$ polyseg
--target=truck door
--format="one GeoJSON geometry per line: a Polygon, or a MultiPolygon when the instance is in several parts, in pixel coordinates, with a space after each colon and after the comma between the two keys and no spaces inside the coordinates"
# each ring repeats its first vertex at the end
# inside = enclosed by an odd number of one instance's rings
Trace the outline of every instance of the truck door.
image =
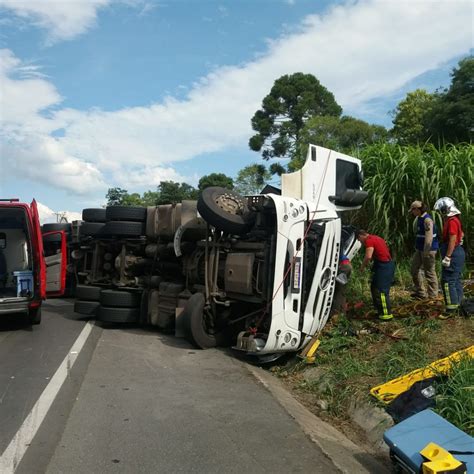
{"type": "Polygon", "coordinates": [[[43,244],[38,210],[36,201],[34,199],[30,205],[32,220],[32,242],[34,258],[34,277],[39,292],[39,296],[42,300],[46,298],[46,267],[44,259],[43,244]]]}
{"type": "Polygon", "coordinates": [[[67,252],[66,235],[65,231],[52,231],[43,233],[42,238],[48,237],[49,241],[53,240],[55,245],[47,251],[44,258],[46,270],[46,293],[47,297],[61,296],[65,293],[66,281],[67,257],[67,252]]]}

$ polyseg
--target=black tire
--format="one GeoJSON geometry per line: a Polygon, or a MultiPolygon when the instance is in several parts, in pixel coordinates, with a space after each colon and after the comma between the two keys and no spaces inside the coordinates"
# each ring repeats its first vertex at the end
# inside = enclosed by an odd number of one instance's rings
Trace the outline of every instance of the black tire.
{"type": "Polygon", "coordinates": [[[44,243],[55,242],[61,242],[62,239],[60,234],[54,234],[50,235],[47,235],[42,237],[44,243]]]}
{"type": "Polygon", "coordinates": [[[112,307],[100,306],[98,314],[98,320],[105,322],[116,323],[134,323],[138,322],[140,314],[140,308],[124,308],[112,307]]]}
{"type": "Polygon", "coordinates": [[[102,223],[94,222],[84,222],[79,226],[79,231],[80,235],[84,237],[89,236],[97,236],[101,234],[106,224],[102,223]]]}
{"type": "Polygon", "coordinates": [[[119,291],[115,290],[103,290],[100,295],[100,302],[102,306],[110,307],[131,308],[135,308],[140,306],[141,296],[140,292],[119,291]]]}
{"type": "Polygon", "coordinates": [[[248,208],[246,199],[235,192],[221,187],[208,187],[202,191],[197,203],[197,208],[201,216],[211,225],[217,229],[232,234],[240,235],[248,231],[252,224],[255,216],[248,208]]]}
{"type": "Polygon", "coordinates": [[[146,218],[147,208],[145,207],[129,206],[110,206],[106,208],[106,221],[126,221],[145,222],[146,218]]]}
{"type": "Polygon", "coordinates": [[[96,316],[99,308],[100,306],[99,302],[95,301],[91,301],[77,300],[74,304],[74,312],[85,315],[90,316],[96,316]]]}
{"type": "Polygon", "coordinates": [[[133,237],[137,237],[145,234],[145,227],[144,223],[140,222],[108,221],[104,226],[102,230],[101,235],[106,236],[116,236],[133,237]]]}
{"type": "Polygon", "coordinates": [[[215,335],[209,334],[204,327],[204,309],[205,301],[203,293],[194,293],[188,300],[183,311],[184,324],[188,333],[190,340],[198,347],[202,349],[206,349],[214,347],[218,344],[215,335]]]}
{"type": "Polygon", "coordinates": [[[106,209],[102,208],[87,208],[82,210],[82,219],[87,222],[98,223],[105,223],[106,221],[106,209]]]}
{"type": "Polygon", "coordinates": [[[41,311],[41,307],[36,307],[38,308],[32,308],[29,310],[28,317],[29,323],[32,325],[38,325],[41,323],[42,315],[41,311]]]}
{"type": "Polygon", "coordinates": [[[71,231],[71,224],[69,223],[47,223],[42,225],[42,233],[44,233],[54,231],[65,231],[66,233],[70,233],[71,231]]]}
{"type": "Polygon", "coordinates": [[[75,291],[75,296],[78,300],[82,300],[98,302],[100,301],[100,296],[102,289],[101,287],[85,285],[77,285],[75,291]]]}

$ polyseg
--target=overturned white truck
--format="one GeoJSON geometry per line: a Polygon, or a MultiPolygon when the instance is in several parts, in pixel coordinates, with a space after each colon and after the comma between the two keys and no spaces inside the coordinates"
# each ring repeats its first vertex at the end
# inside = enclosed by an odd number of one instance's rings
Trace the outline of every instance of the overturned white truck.
{"type": "MultiPolygon", "coordinates": [[[[232,345],[235,349],[259,356],[299,350],[324,326],[329,316],[337,273],[339,254],[343,252],[351,258],[360,247],[351,228],[342,226],[340,212],[358,209],[368,195],[362,189],[363,179],[360,161],[352,157],[310,144],[305,165],[297,172],[282,175],[282,190],[245,197],[224,188],[211,187],[204,190],[198,200],[149,208],[131,231],[131,221],[123,216],[140,215],[127,208],[108,207],[105,212],[106,222],[97,224],[92,235],[82,231],[81,249],[75,255],[81,264],[79,294],[98,294],[94,311],[100,321],[116,321],[119,313],[125,314],[125,321],[138,321],[168,331],[184,332],[198,347],[207,348],[222,344],[232,345]],[[114,301],[136,302],[125,313],[120,305],[114,313],[114,301]]],[[[90,223],[84,223],[81,228],[90,228],[90,223]]]]}

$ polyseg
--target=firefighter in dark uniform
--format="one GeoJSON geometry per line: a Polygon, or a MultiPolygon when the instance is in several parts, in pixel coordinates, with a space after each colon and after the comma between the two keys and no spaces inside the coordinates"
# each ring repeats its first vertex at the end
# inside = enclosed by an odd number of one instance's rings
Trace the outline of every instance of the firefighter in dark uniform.
{"type": "Polygon", "coordinates": [[[439,248],[437,231],[437,227],[431,216],[427,211],[427,207],[422,201],[414,201],[409,210],[415,218],[416,233],[415,250],[411,264],[411,273],[415,290],[412,297],[423,300],[427,298],[434,299],[438,297],[438,280],[435,265],[436,254],[439,248]],[[424,288],[422,273],[424,274],[424,278],[427,289],[424,288]]]}
{"type": "Polygon", "coordinates": [[[442,260],[441,282],[445,303],[445,313],[439,317],[442,319],[446,319],[458,313],[459,307],[463,298],[463,286],[461,277],[465,261],[465,253],[462,244],[464,235],[460,218],[460,212],[456,207],[454,201],[448,197],[439,198],[435,204],[434,209],[440,212],[443,216],[443,241],[440,248],[442,260]]]}
{"type": "Polygon", "coordinates": [[[390,320],[394,317],[391,312],[390,295],[390,290],[394,279],[395,265],[393,261],[388,247],[384,239],[378,236],[369,234],[366,230],[358,230],[356,233],[357,238],[365,247],[365,256],[360,270],[364,271],[368,264],[373,260],[372,270],[371,293],[374,306],[377,311],[379,319],[385,321],[390,320]]]}

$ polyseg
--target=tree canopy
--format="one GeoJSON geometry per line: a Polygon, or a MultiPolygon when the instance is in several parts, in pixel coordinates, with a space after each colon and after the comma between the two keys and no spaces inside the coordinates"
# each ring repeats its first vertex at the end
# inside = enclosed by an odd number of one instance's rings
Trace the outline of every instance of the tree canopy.
{"type": "Polygon", "coordinates": [[[285,75],[276,80],[270,92],[262,101],[262,108],[256,111],[251,120],[253,130],[258,132],[248,140],[250,148],[255,151],[262,151],[262,157],[267,160],[271,158],[280,157],[294,158],[296,154],[296,147],[302,129],[309,118],[316,116],[331,116],[340,117],[342,110],[335,100],[334,95],[321,85],[317,78],[312,75],[299,72],[291,75],[285,75]]]}
{"type": "Polygon", "coordinates": [[[428,118],[428,125],[435,143],[441,141],[449,143],[472,142],[474,133],[474,57],[470,56],[460,61],[457,68],[454,69],[451,75],[452,79],[450,87],[446,90],[435,94],[436,100],[428,118]]]}
{"type": "Polygon", "coordinates": [[[446,143],[472,142],[473,137],[474,111],[474,57],[467,57],[460,61],[457,68],[452,71],[452,81],[448,89],[439,90],[432,94],[420,89],[408,93],[405,99],[398,104],[394,111],[394,126],[391,131],[393,136],[400,145],[420,144],[429,141],[437,146],[446,143]]]}
{"type": "Polygon", "coordinates": [[[291,171],[301,168],[305,160],[309,144],[315,144],[341,152],[350,154],[363,147],[383,140],[387,138],[388,132],[383,126],[373,125],[361,120],[348,116],[339,117],[329,116],[315,116],[308,120],[301,133],[297,148],[298,152],[296,158],[289,163],[288,168],[291,171]]]}
{"type": "Polygon", "coordinates": [[[407,94],[406,98],[399,103],[393,112],[394,117],[393,122],[394,126],[391,132],[393,136],[400,145],[419,144],[426,142],[430,137],[431,133],[428,127],[428,118],[432,111],[435,101],[435,96],[422,89],[418,89],[407,94]]]}
{"type": "Polygon", "coordinates": [[[255,194],[259,193],[271,177],[271,174],[264,165],[255,163],[247,166],[240,170],[235,181],[235,190],[242,194],[247,195],[255,194]]]}
{"type": "Polygon", "coordinates": [[[125,189],[118,187],[112,187],[114,188],[109,188],[107,193],[106,196],[107,202],[107,206],[109,206],[122,205],[123,201],[128,195],[128,191],[125,189]]]}
{"type": "Polygon", "coordinates": [[[158,196],[157,205],[161,204],[178,203],[186,199],[192,200],[193,199],[197,199],[198,191],[192,186],[186,183],[179,183],[171,181],[161,181],[158,187],[158,196]]]}
{"type": "Polygon", "coordinates": [[[198,186],[199,192],[208,187],[214,186],[218,186],[223,187],[229,189],[233,189],[234,185],[233,179],[229,177],[222,173],[213,173],[203,176],[199,181],[198,186]]]}
{"type": "Polygon", "coordinates": [[[107,202],[107,206],[121,205],[124,206],[154,206],[162,204],[177,203],[187,199],[197,199],[198,194],[198,190],[186,183],[179,183],[171,181],[161,181],[156,191],[145,191],[142,196],[138,193],[129,194],[127,190],[119,187],[110,188],[106,194],[107,202]]]}

